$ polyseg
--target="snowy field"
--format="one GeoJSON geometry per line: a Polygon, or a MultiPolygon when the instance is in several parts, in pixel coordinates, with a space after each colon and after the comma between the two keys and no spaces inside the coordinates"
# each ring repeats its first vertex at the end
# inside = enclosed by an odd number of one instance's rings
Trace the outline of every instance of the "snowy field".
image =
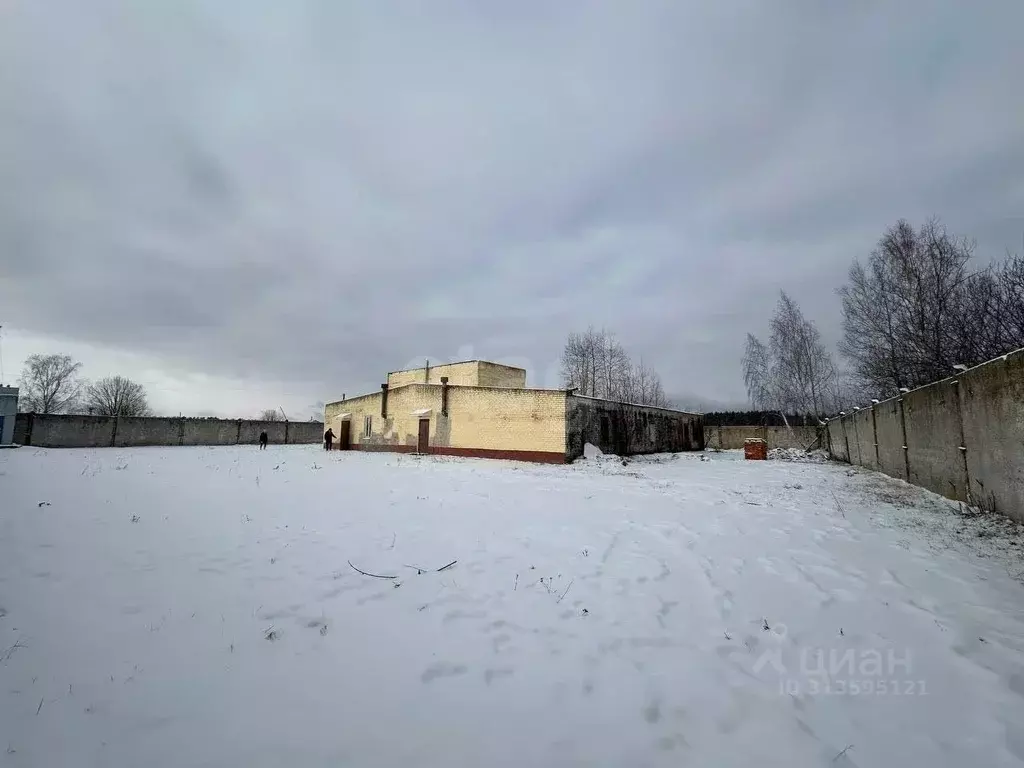
{"type": "Polygon", "coordinates": [[[787,766],[1024,766],[1024,558],[1020,526],[970,514],[930,494],[873,473],[827,463],[744,462],[738,453],[688,454],[631,461],[592,459],[569,467],[322,451],[308,446],[272,447],[263,453],[252,447],[0,451],[0,763],[4,766],[361,766],[787,766]]]}

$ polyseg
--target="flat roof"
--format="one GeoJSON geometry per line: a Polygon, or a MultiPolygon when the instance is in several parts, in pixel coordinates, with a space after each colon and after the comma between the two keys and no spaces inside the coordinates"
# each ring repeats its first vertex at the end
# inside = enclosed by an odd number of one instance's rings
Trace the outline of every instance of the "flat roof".
{"type": "MultiPolygon", "coordinates": [[[[473,363],[483,363],[494,366],[520,371],[526,371],[526,369],[486,360],[476,359],[464,360],[464,361],[440,363],[429,366],[431,368],[445,367],[473,363]]],[[[388,375],[395,373],[409,372],[423,370],[428,366],[423,365],[415,368],[397,370],[393,371],[387,371],[388,375]]]]}
{"type": "Polygon", "coordinates": [[[624,405],[642,408],[647,408],[694,416],[703,416],[702,412],[693,412],[659,406],[629,402],[591,396],[581,395],[576,393],[572,393],[573,397],[598,401],[608,403],[615,405],[624,405]]]}

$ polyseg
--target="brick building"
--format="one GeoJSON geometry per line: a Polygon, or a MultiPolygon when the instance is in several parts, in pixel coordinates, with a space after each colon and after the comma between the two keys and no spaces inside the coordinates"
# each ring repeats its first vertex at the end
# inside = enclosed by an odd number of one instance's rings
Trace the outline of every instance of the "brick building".
{"type": "Polygon", "coordinates": [[[554,463],[570,462],[582,455],[585,443],[592,443],[608,453],[627,454],[704,449],[703,424],[701,414],[617,402],[575,395],[571,390],[527,388],[525,369],[476,360],[390,372],[380,391],[326,404],[324,425],[333,429],[337,449],[375,450],[513,459],[554,463]]]}

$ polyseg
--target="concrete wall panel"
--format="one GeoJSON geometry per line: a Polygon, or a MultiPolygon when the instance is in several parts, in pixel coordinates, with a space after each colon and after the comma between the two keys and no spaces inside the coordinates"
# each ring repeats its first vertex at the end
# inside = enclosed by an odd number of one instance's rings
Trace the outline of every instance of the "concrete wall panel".
{"type": "Polygon", "coordinates": [[[906,465],[903,444],[900,410],[900,402],[898,398],[892,398],[874,405],[878,439],[879,464],[878,469],[891,476],[906,480],[906,465]]]}
{"type": "Polygon", "coordinates": [[[704,426],[708,448],[720,448],[724,450],[742,449],[745,439],[754,438],[766,439],[769,449],[778,448],[794,448],[803,449],[814,443],[817,436],[817,426],[794,426],[790,428],[771,426],[704,426]]]}
{"type": "Polygon", "coordinates": [[[863,408],[853,414],[853,419],[858,440],[861,465],[873,469],[878,469],[878,462],[876,458],[874,426],[871,408],[863,408]]]}
{"type": "Polygon", "coordinates": [[[960,384],[963,409],[965,442],[972,497],[975,503],[1011,516],[1019,522],[1024,522],[1024,349],[969,371],[962,375],[960,384]]]}
{"type": "Polygon", "coordinates": [[[261,430],[266,429],[271,443],[284,443],[287,429],[288,443],[314,443],[322,440],[323,426],[318,422],[301,422],[295,423],[205,419],[146,417],[120,418],[68,415],[18,414],[15,425],[17,444],[45,447],[111,447],[185,445],[234,445],[241,435],[242,443],[256,443],[261,430]]]}
{"type": "Polygon", "coordinates": [[[951,378],[909,392],[903,396],[910,470],[910,482],[951,498],[967,501],[962,455],[960,451],[960,427],[958,414],[957,389],[951,378]]]}

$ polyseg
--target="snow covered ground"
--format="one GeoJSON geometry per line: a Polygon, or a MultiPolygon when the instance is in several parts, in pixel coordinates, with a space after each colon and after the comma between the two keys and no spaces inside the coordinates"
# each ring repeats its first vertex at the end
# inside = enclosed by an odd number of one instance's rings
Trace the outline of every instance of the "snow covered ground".
{"type": "Polygon", "coordinates": [[[0,764],[7,766],[626,766],[1024,766],[1024,564],[1021,527],[985,516],[970,516],[935,496],[874,473],[839,465],[788,461],[742,462],[739,452],[656,457],[627,463],[596,457],[569,467],[322,451],[306,446],[272,447],[263,453],[251,447],[0,451],[0,764]]]}

